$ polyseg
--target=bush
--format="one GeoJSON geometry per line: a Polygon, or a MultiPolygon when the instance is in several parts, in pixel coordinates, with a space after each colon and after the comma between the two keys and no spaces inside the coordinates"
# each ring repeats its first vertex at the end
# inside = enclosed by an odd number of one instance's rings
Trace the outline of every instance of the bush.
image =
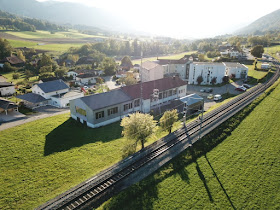
{"type": "Polygon", "coordinates": [[[12,76],[13,79],[19,79],[20,75],[18,73],[14,73],[12,76]]]}

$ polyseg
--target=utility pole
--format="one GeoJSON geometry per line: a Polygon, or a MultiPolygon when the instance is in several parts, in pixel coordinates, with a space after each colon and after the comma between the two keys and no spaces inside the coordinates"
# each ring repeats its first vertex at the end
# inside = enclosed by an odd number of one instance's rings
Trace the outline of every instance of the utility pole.
{"type": "Polygon", "coordinates": [[[143,112],[143,94],[142,79],[143,79],[142,74],[143,70],[142,67],[142,63],[143,51],[141,51],[141,64],[140,71],[141,69],[140,76],[140,81],[141,79],[140,84],[140,111],[143,112]]]}
{"type": "Polygon", "coordinates": [[[202,114],[200,118],[200,126],[199,137],[199,141],[201,137],[202,126],[203,120],[204,106],[204,99],[203,101],[202,114]]]}

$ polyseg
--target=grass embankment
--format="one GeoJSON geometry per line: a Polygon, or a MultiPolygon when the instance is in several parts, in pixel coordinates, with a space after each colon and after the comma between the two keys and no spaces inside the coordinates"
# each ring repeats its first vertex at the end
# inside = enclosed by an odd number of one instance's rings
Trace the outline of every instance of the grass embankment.
{"type": "Polygon", "coordinates": [[[280,97],[280,85],[278,85],[275,90],[271,93],[262,101],[264,95],[251,105],[194,145],[192,150],[188,150],[155,173],[139,183],[134,185],[118,195],[114,197],[99,208],[107,209],[233,209],[280,209],[280,180],[279,176],[280,172],[280,146],[279,142],[280,130],[280,109],[279,105],[280,97]],[[242,121],[240,125],[238,121],[242,121]]]}
{"type": "Polygon", "coordinates": [[[275,58],[280,61],[280,45],[275,45],[277,46],[268,47],[264,48],[266,54],[270,54],[271,55],[275,58]],[[277,54],[278,52],[278,56],[277,54]]]}
{"type": "MultiPolygon", "coordinates": [[[[0,188],[0,209],[32,209],[87,179],[122,159],[122,149],[125,144],[125,140],[121,135],[121,128],[119,122],[100,128],[92,129],[80,124],[69,118],[69,114],[65,114],[35,121],[16,127],[9,129],[0,132],[0,154],[1,160],[0,169],[1,173],[0,188]]],[[[154,135],[148,139],[147,145],[166,135],[168,133],[157,129],[154,135]]],[[[173,130],[181,126],[178,121],[173,130]]],[[[141,148],[139,144],[138,150],[141,148]]]]}

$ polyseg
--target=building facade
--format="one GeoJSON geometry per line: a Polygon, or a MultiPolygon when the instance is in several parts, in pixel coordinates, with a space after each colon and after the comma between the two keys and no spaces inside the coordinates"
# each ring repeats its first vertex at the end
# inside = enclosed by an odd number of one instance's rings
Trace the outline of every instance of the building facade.
{"type": "Polygon", "coordinates": [[[70,101],[70,105],[71,117],[76,120],[87,125],[88,126],[94,128],[106,125],[120,120],[131,113],[138,111],[141,111],[148,114],[154,107],[160,106],[171,102],[173,100],[185,96],[187,87],[186,83],[177,77],[170,77],[161,79],[123,87],[119,89],[108,92],[88,96],[70,101]],[[157,90],[158,96],[156,99],[154,96],[154,91],[157,90]]]}
{"type": "Polygon", "coordinates": [[[162,79],[164,74],[164,71],[162,66],[154,62],[150,61],[145,61],[140,68],[140,79],[142,82],[146,82],[154,80],[162,79]]]}
{"type": "Polygon", "coordinates": [[[15,85],[11,83],[7,82],[0,82],[0,96],[6,96],[13,95],[15,92],[15,85]]]}

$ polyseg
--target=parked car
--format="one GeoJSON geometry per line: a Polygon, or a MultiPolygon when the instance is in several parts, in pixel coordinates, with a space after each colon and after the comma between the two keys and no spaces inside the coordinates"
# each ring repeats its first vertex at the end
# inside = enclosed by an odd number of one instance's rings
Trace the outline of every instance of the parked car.
{"type": "Polygon", "coordinates": [[[199,91],[201,92],[206,92],[206,89],[204,88],[199,91]]]}
{"type": "Polygon", "coordinates": [[[251,86],[247,84],[245,84],[241,85],[247,89],[251,88],[251,86]]]}
{"type": "Polygon", "coordinates": [[[82,87],[86,90],[90,88],[87,86],[82,87]]]}
{"type": "Polygon", "coordinates": [[[207,93],[212,93],[213,91],[213,89],[212,88],[208,88],[204,91],[207,93]]]}
{"type": "Polygon", "coordinates": [[[210,94],[206,97],[209,99],[213,99],[214,97],[214,95],[212,94],[210,94]]]}
{"type": "Polygon", "coordinates": [[[217,101],[222,99],[222,96],[218,94],[216,95],[214,95],[214,100],[217,101]]]}
{"type": "Polygon", "coordinates": [[[246,90],[246,88],[242,86],[239,86],[234,89],[238,91],[245,92],[246,90]]]}

